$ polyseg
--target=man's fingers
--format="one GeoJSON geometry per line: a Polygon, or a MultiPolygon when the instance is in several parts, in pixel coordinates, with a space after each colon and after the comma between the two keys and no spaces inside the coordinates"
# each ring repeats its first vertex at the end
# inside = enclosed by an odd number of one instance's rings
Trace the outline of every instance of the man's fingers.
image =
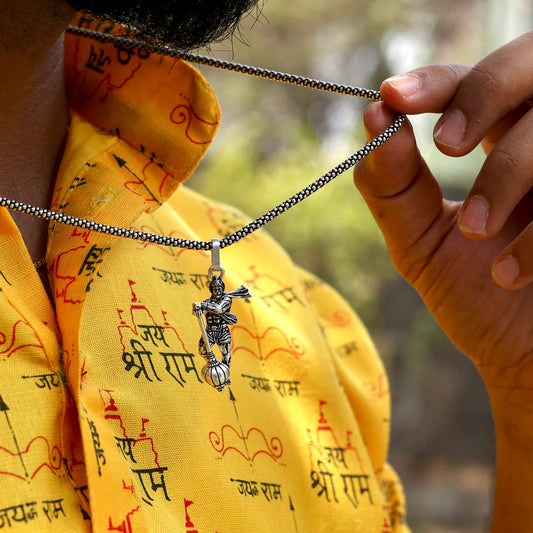
{"type": "Polygon", "coordinates": [[[459,220],[459,227],[466,236],[476,239],[483,239],[492,237],[500,231],[508,218],[522,199],[533,187],[533,151],[527,141],[533,138],[533,109],[511,128],[490,152],[464,204],[459,220]]]}
{"type": "Polygon", "coordinates": [[[448,155],[461,156],[471,151],[500,120],[533,96],[533,70],[523,67],[533,62],[533,32],[528,32],[494,52],[470,69],[456,65],[436,66],[415,70],[402,77],[388,79],[382,86],[383,99],[393,108],[405,113],[440,112],[445,111],[435,126],[434,138],[439,148],[448,155]],[[409,84],[406,79],[415,81],[409,84]]]}
{"type": "MultiPolygon", "coordinates": [[[[412,248],[428,230],[440,213],[442,206],[442,194],[439,186],[429,171],[418,151],[410,123],[406,124],[390,139],[357,165],[354,172],[354,181],[365,199],[383,233],[388,245],[391,257],[402,274],[409,278],[416,263],[425,261],[425,256],[432,252],[428,249],[413,250],[412,248]],[[411,248],[407,265],[406,250],[411,248]]],[[[379,102],[369,106],[365,113],[365,124],[369,138],[373,138],[387,127],[394,119],[394,114],[386,104],[379,102]]]]}
{"type": "Polygon", "coordinates": [[[524,287],[533,281],[533,249],[530,244],[533,240],[533,224],[529,224],[524,230],[495,260],[492,267],[492,275],[495,281],[504,288],[517,290],[524,287]]]}
{"type": "Polygon", "coordinates": [[[531,105],[527,102],[524,103],[497,122],[485,136],[482,141],[482,147],[487,155],[506,133],[510,130],[520,121],[522,117],[530,111],[531,105]]]}
{"type": "Polygon", "coordinates": [[[448,109],[435,126],[435,140],[441,151],[450,155],[463,155],[473,149],[499,120],[518,107],[533,95],[533,72],[523,66],[533,60],[533,32],[529,32],[497,50],[478,63],[465,77],[448,109]]]}
{"type": "Polygon", "coordinates": [[[406,114],[435,113],[443,113],[451,102],[464,78],[471,71],[471,66],[455,64],[443,64],[426,66],[400,75],[389,78],[382,83],[380,90],[383,100],[392,108],[406,114]]]}

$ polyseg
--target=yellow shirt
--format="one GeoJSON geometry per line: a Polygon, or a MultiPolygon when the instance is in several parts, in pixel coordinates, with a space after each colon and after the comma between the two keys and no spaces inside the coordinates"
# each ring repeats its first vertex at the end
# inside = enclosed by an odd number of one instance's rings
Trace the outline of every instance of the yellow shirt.
{"type": "MultiPolygon", "coordinates": [[[[16,227],[6,210],[0,209],[0,427],[0,529],[25,531],[237,533],[252,532],[407,532],[402,489],[386,461],[389,429],[389,392],[383,366],[362,323],[336,292],[297,266],[263,230],[222,251],[226,292],[246,284],[253,298],[232,300],[238,323],[232,326],[232,384],[221,393],[202,381],[203,358],[197,352],[201,332],[191,304],[208,298],[208,252],[164,247],[56,224],[50,226],[47,261],[55,304],[51,305],[16,227]]],[[[198,72],[184,62],[107,45],[80,37],[66,36],[67,83],[72,117],[66,149],[57,179],[53,208],[71,215],[110,224],[177,237],[205,240],[223,236],[248,221],[242,214],[179,186],[192,172],[214,136],[221,115],[212,90],[198,72]]]]}

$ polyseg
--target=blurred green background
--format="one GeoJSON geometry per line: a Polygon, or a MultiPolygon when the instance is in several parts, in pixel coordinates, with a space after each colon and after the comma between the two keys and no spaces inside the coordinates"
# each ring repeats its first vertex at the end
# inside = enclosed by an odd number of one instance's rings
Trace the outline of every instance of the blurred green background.
{"type": "MultiPolygon", "coordinates": [[[[486,392],[473,366],[450,344],[412,289],[397,275],[388,258],[383,240],[353,184],[350,171],[266,227],[299,263],[339,289],[365,321],[383,357],[390,377],[393,408],[390,459],[404,482],[408,504],[408,519],[414,533],[480,533],[488,531],[494,450],[492,422],[486,392]]],[[[361,87],[378,88],[384,78],[424,64],[445,62],[475,63],[487,53],[530,28],[533,21],[533,8],[528,0],[319,0],[268,0],[244,21],[234,39],[213,46],[206,53],[220,58],[361,87]]],[[[189,185],[215,199],[235,205],[255,218],[321,175],[359,148],[365,140],[361,117],[367,102],[350,97],[328,94],[201,67],[218,94],[223,114],[222,126],[214,143],[189,185]]],[[[463,199],[484,158],[480,150],[458,160],[443,157],[432,145],[432,130],[437,117],[426,116],[413,119],[420,148],[449,198],[463,199]]]]}

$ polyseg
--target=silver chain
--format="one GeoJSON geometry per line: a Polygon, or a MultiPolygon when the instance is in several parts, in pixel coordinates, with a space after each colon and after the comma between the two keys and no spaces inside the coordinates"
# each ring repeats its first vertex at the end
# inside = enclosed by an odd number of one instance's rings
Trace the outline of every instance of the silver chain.
{"type": "MultiPolygon", "coordinates": [[[[212,67],[262,78],[319,90],[360,97],[376,101],[382,100],[379,91],[327,82],[304,77],[183,52],[167,47],[73,26],[69,26],[67,31],[74,34],[91,38],[103,42],[111,42],[130,49],[138,49],[150,53],[156,53],[212,67]]],[[[368,142],[359,150],[312,183],[253,221],[220,240],[220,249],[235,243],[259,229],[272,220],[296,205],[340,175],[348,170],[382,144],[401,128],[405,118],[400,114],[390,126],[374,139],[368,142]]],[[[212,242],[176,238],[103,224],[15,201],[4,197],[0,197],[0,206],[45,219],[102,233],[173,247],[203,250],[212,250],[212,242]]]]}

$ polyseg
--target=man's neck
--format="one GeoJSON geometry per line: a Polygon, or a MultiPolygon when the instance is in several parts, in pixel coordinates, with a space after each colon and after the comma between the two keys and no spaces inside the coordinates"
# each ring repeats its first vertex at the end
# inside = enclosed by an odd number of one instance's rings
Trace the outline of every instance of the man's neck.
{"type": "MultiPolygon", "coordinates": [[[[64,87],[62,34],[72,14],[64,9],[62,13],[47,0],[22,0],[15,2],[0,0],[0,95],[0,186],[0,195],[36,205],[47,206],[50,201],[59,158],[61,154],[69,119],[64,87]]],[[[25,215],[14,215],[34,262],[43,257],[46,241],[46,223],[25,215]]]]}

